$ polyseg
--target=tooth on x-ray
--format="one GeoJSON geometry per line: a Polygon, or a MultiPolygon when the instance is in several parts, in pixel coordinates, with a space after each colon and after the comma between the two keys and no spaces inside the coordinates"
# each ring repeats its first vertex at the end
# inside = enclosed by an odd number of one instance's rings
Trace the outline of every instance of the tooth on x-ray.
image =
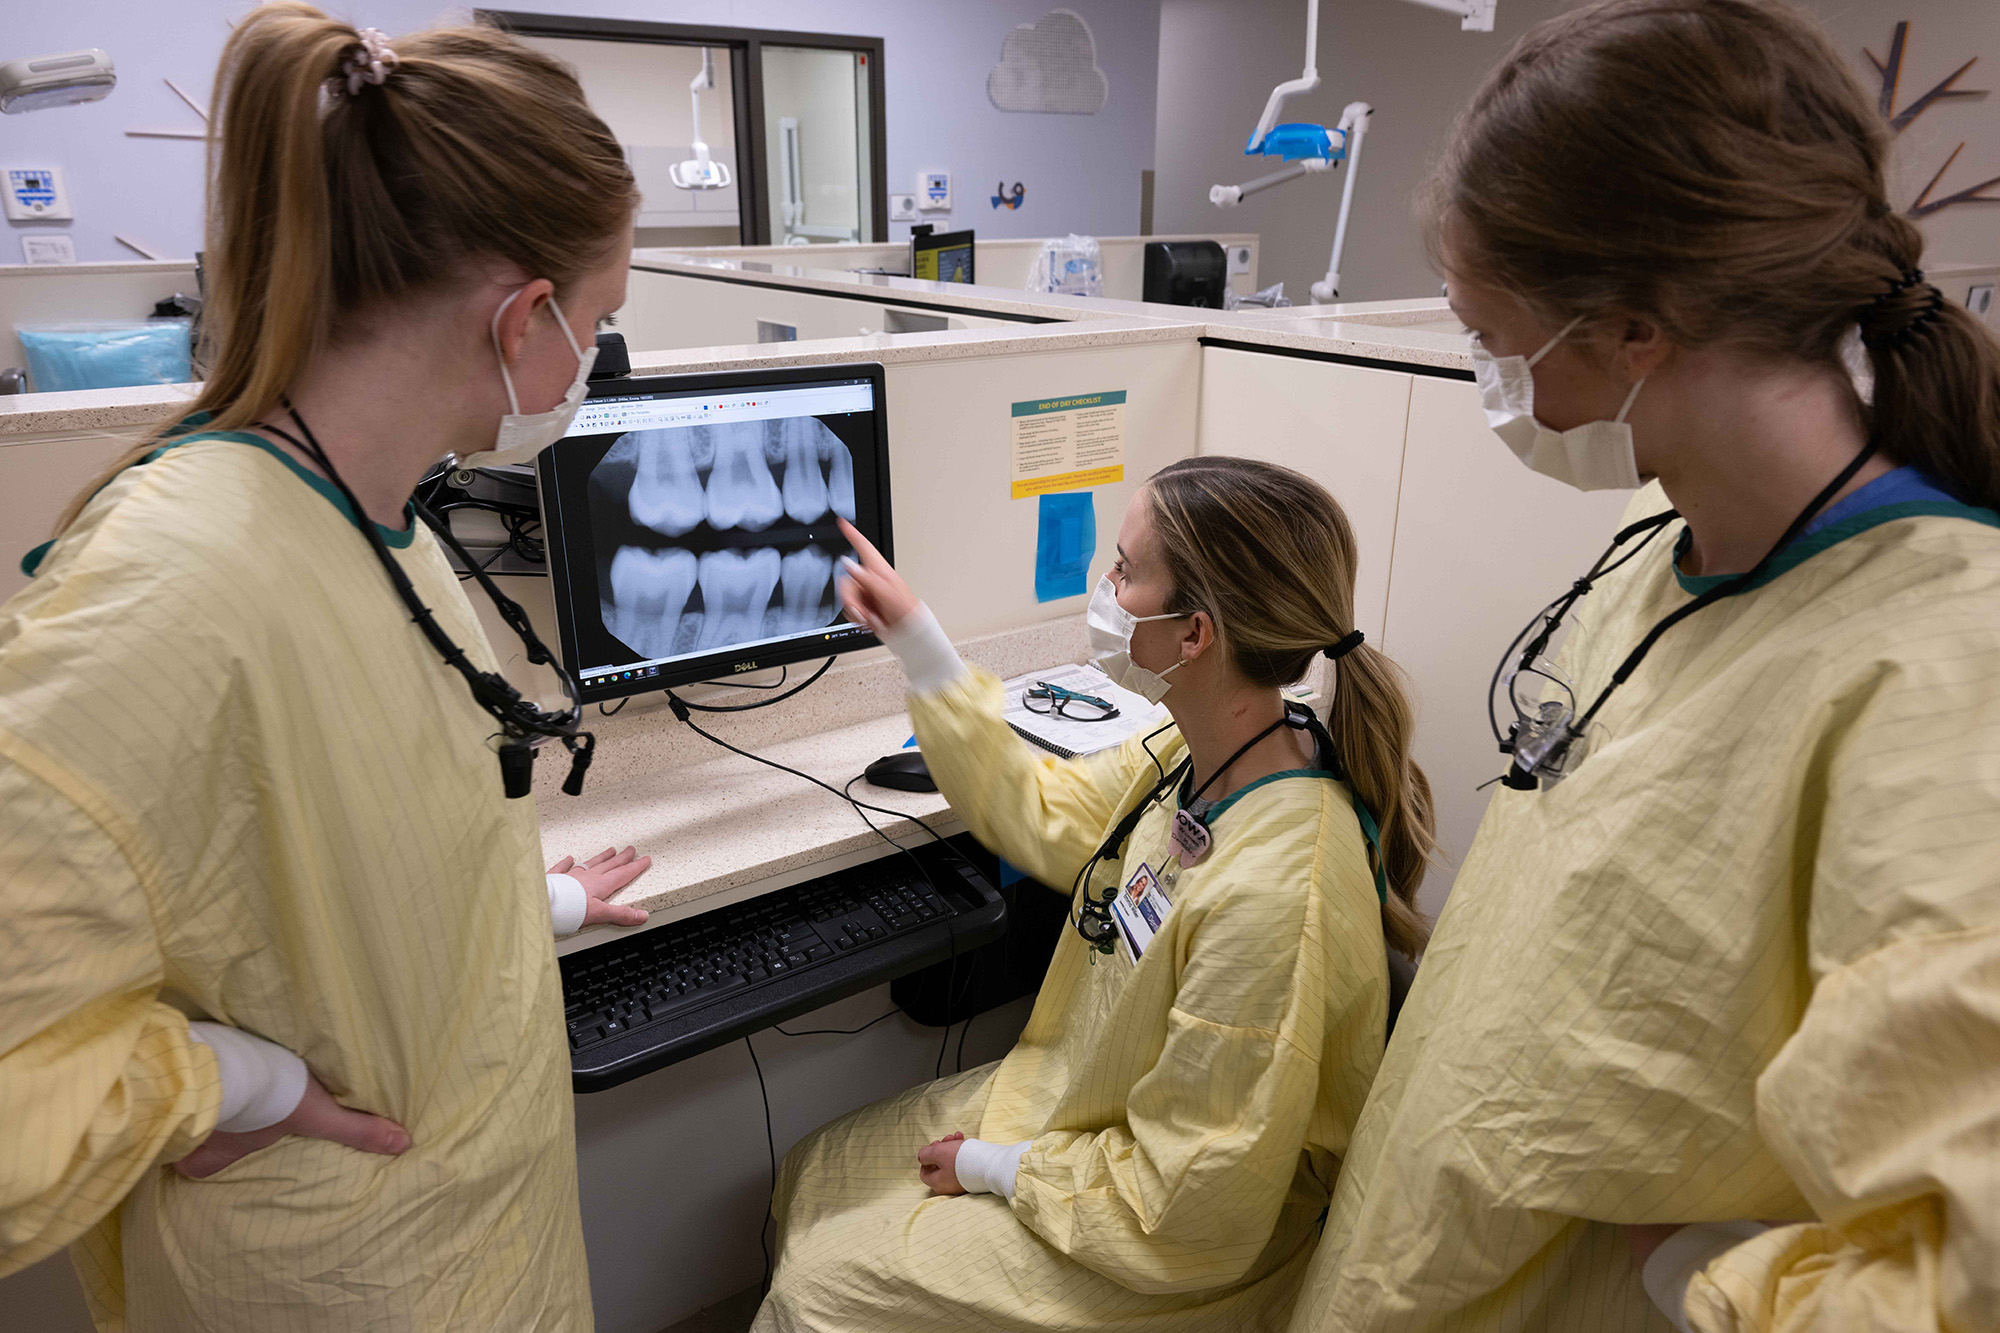
{"type": "Polygon", "coordinates": [[[611,561],[612,622],[608,627],[617,638],[647,657],[664,657],[676,654],[685,608],[697,579],[697,559],[692,553],[678,549],[656,552],[630,546],[620,548],[611,561]]]}
{"type": "Polygon", "coordinates": [[[819,442],[819,458],[830,462],[830,478],[829,487],[831,508],[851,523],[856,520],[853,466],[851,454],[847,446],[829,431],[824,431],[819,442]]]}
{"type": "Polygon", "coordinates": [[[821,435],[832,438],[818,422],[810,418],[790,418],[778,422],[785,466],[783,493],[786,513],[796,522],[809,524],[823,517],[829,506],[828,492],[820,461],[821,435]]]}
{"type": "Polygon", "coordinates": [[[782,562],[782,605],[773,607],[766,619],[766,634],[775,636],[812,630],[829,623],[831,617],[823,605],[823,599],[832,576],[833,562],[831,555],[817,547],[810,545],[784,555],[782,562]]]}
{"type": "Polygon", "coordinates": [[[719,529],[739,528],[755,531],[768,527],[783,514],[783,500],[765,455],[762,423],[750,422],[712,428],[715,456],[706,491],[706,511],[710,524],[719,529]]]}
{"type": "Polygon", "coordinates": [[[669,536],[680,536],[701,523],[706,510],[687,429],[660,429],[635,432],[629,437],[637,447],[637,472],[627,499],[633,522],[669,536]]]}
{"type": "Polygon", "coordinates": [[[704,553],[699,559],[699,582],[707,615],[695,645],[698,650],[747,642],[763,636],[766,612],[781,574],[781,559],[776,548],[765,547],[744,555],[730,550],[704,553]]]}

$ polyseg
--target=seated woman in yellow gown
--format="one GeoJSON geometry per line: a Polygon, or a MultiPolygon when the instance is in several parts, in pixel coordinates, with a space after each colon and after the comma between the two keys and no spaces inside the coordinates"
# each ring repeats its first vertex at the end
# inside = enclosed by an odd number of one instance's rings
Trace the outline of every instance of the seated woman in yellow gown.
{"type": "Polygon", "coordinates": [[[1383,1051],[1388,997],[1385,943],[1414,954],[1426,930],[1412,903],[1431,841],[1430,792],[1408,751],[1413,722],[1395,668],[1353,629],[1354,537],[1327,491],[1293,471],[1239,458],[1192,458],[1161,471],[1139,492],[1122,521],[1117,559],[1087,613],[1095,656],[1115,681],[1167,705],[1173,724],[1119,748],[1070,762],[1036,756],[1002,720],[1000,682],[962,663],[927,609],[858,533],[842,589],[850,614],[876,631],[904,665],[917,737],[940,790],[976,837],[1042,883],[1076,887],[1076,903],[1020,1042],[1001,1062],[926,1085],[823,1126],[788,1155],[776,1195],[781,1254],[756,1330],[1282,1328],[1310,1255],[1350,1133],[1383,1051]],[[1323,656],[1335,658],[1328,726],[1280,696],[1323,656]]]}

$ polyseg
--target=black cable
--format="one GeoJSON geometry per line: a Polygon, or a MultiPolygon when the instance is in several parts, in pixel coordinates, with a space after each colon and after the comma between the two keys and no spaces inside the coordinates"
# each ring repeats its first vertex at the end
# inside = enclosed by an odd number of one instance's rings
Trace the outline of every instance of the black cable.
{"type": "MultiPolygon", "coordinates": [[[[914,823],[940,845],[945,841],[935,830],[916,816],[858,800],[849,793],[802,771],[742,749],[703,729],[694,722],[689,711],[693,707],[668,690],[667,697],[675,717],[697,735],[739,756],[800,778],[845,800],[873,833],[910,860],[924,880],[942,900],[948,901],[945,891],[911,849],[903,846],[874,824],[863,811],[870,810],[914,823]]],[[[954,917],[948,915],[945,920],[950,946],[950,965],[946,985],[948,1019],[954,1003],[950,988],[956,980],[959,955],[954,917]]],[[[848,788],[861,779],[858,775],[847,783],[848,788]]],[[[947,1022],[945,1036],[948,1043],[951,1023],[947,1022]]],[[[820,674],[814,676],[797,688],[802,689],[820,674]]]]}
{"type": "Polygon", "coordinates": [[[606,717],[616,716],[630,701],[631,695],[619,700],[617,706],[607,709],[601,701],[597,706],[600,714],[606,717]]]}
{"type": "Polygon", "coordinates": [[[968,1015],[962,1027],[956,1053],[954,1058],[955,1072],[963,1073],[964,1067],[963,1062],[964,1058],[965,1042],[972,1022],[978,1015],[968,1015]]]}
{"type": "Polygon", "coordinates": [[[770,1186],[767,1196],[767,1204],[759,1219],[760,1248],[764,1258],[763,1290],[769,1291],[773,1276],[773,1264],[767,1236],[771,1213],[775,1200],[776,1161],[773,1128],[767,1088],[758,1058],[750,1037],[744,1039],[755,1069],[763,1105],[770,1176],[770,1186]]]}
{"type": "Polygon", "coordinates": [[[665,692],[677,711],[684,710],[708,713],[734,713],[767,707],[793,697],[817,681],[831,666],[836,659],[830,656],[810,677],[788,690],[766,699],[740,705],[721,706],[700,704],[682,700],[670,690],[665,692]]]}
{"type": "Polygon", "coordinates": [[[900,1008],[895,1008],[854,1029],[813,1029],[794,1032],[777,1025],[773,1025],[773,1030],[788,1037],[801,1037],[813,1035],[855,1035],[865,1031],[882,1022],[903,1012],[900,1008]]]}

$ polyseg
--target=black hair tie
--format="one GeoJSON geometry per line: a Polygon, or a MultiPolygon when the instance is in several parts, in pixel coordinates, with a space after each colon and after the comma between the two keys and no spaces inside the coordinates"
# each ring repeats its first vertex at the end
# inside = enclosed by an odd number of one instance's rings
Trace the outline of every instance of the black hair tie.
{"type": "Polygon", "coordinates": [[[1338,660],[1362,645],[1366,638],[1361,630],[1356,629],[1344,637],[1337,643],[1323,650],[1323,655],[1330,660],[1338,660]]]}
{"type": "Polygon", "coordinates": [[[1890,280],[1885,290],[1874,297],[1860,313],[1858,320],[1862,330],[1861,341],[1872,350],[1894,350],[1912,341],[1916,335],[1940,317],[1945,305],[1944,294],[1933,284],[1927,283],[1922,269],[1912,268],[1903,271],[1897,279],[1890,280]],[[1887,304],[1918,285],[1928,286],[1929,298],[1897,326],[1890,328],[1870,328],[1871,323],[1887,304]]]}

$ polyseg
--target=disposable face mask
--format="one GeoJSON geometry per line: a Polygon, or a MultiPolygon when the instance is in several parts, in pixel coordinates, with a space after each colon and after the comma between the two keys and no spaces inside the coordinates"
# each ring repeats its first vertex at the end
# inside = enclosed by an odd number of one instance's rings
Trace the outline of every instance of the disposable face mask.
{"type": "Polygon", "coordinates": [[[1583,491],[1639,487],[1632,430],[1624,421],[1644,381],[1635,382],[1617,416],[1560,432],[1544,425],[1534,415],[1532,368],[1582,320],[1578,316],[1531,356],[1492,357],[1474,334],[1471,357],[1488,425],[1530,469],[1583,491]]]}
{"type": "Polygon", "coordinates": [[[1135,625],[1149,621],[1184,618],[1184,613],[1137,617],[1126,611],[1116,600],[1116,587],[1106,574],[1096,587],[1086,610],[1086,623],[1093,661],[1118,685],[1142,696],[1150,703],[1158,703],[1172,685],[1164,678],[1185,662],[1178,662],[1163,672],[1155,673],[1137,665],[1130,658],[1130,640],[1135,625]]]}
{"type": "Polygon", "coordinates": [[[563,400],[545,413],[521,413],[520,404],[498,339],[498,324],[501,316],[521,292],[517,291],[499,305],[492,320],[492,335],[511,410],[500,418],[494,449],[480,452],[460,460],[464,467],[499,466],[528,463],[566,433],[586,394],[588,377],[596,356],[596,347],[580,349],[554,297],[550,297],[550,310],[579,363],[575,378],[563,400]]]}

